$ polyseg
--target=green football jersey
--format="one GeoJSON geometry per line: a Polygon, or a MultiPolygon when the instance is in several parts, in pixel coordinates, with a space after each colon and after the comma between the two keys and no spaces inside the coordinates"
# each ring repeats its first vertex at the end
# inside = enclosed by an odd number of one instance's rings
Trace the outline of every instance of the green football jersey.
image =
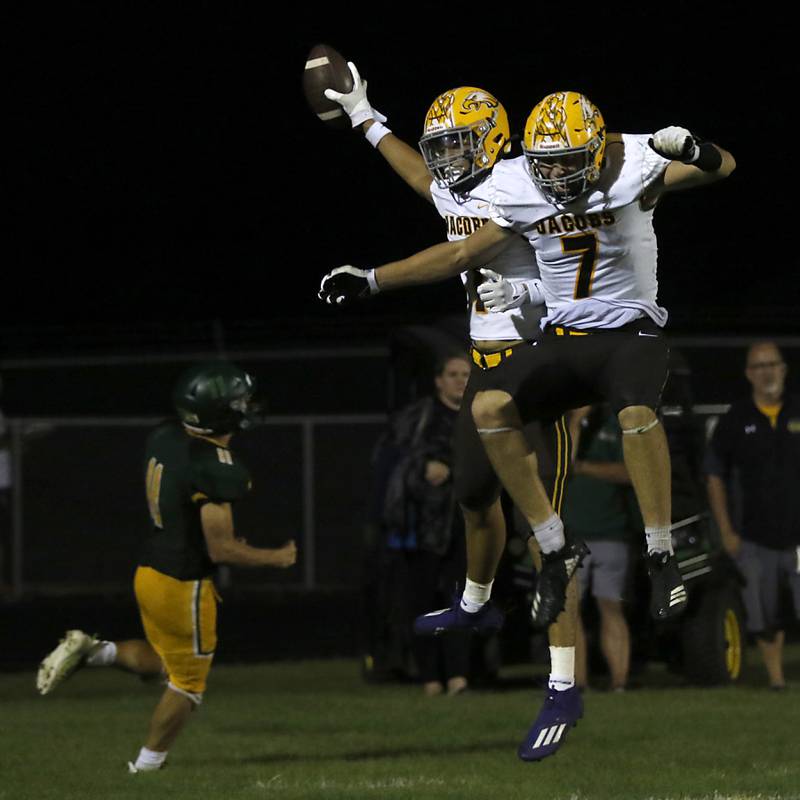
{"type": "Polygon", "coordinates": [[[228,448],[219,445],[209,439],[189,435],[179,422],[167,422],[153,430],[147,440],[145,455],[146,494],[152,525],[145,541],[139,563],[181,580],[195,580],[208,576],[213,570],[213,564],[209,557],[201,524],[200,509],[205,502],[223,503],[236,501],[246,495],[251,486],[251,478],[247,470],[228,448]]]}

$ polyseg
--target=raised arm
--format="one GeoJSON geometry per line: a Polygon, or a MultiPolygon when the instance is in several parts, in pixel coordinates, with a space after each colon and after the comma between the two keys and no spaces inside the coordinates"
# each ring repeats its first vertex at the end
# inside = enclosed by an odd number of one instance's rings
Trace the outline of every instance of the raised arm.
{"type": "Polygon", "coordinates": [[[387,118],[371,107],[367,97],[367,82],[362,80],[354,63],[347,62],[353,78],[353,89],[348,93],[341,93],[332,89],[326,89],[325,94],[329,99],[339,103],[350,118],[353,129],[361,128],[367,139],[379,152],[393,169],[412,189],[429,202],[433,202],[430,189],[431,178],[421,154],[395,135],[384,124],[387,118]]]}
{"type": "Polygon", "coordinates": [[[330,304],[342,305],[384,291],[440,281],[464,271],[482,266],[503,250],[517,234],[490,221],[463,240],[442,243],[417,253],[405,259],[387,264],[371,270],[364,270],[349,266],[340,267],[323,277],[318,296],[330,304]]]}
{"type": "Polygon", "coordinates": [[[672,160],[664,172],[661,178],[649,187],[643,199],[645,206],[654,204],[659,194],[693,188],[714,183],[727,177],[735,170],[736,163],[732,155],[719,146],[708,142],[699,142],[686,128],[671,126],[655,132],[649,144],[659,155],[672,160]]]}

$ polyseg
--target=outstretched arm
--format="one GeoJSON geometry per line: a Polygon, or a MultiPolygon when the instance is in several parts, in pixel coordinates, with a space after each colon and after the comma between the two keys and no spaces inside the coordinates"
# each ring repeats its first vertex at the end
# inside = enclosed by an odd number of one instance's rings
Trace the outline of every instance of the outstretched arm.
{"type": "Polygon", "coordinates": [[[517,234],[490,221],[466,239],[439,244],[399,261],[393,262],[371,270],[358,269],[351,266],[340,267],[323,277],[318,296],[329,304],[343,305],[379,292],[440,281],[469,269],[481,266],[499,254],[517,234]]]}

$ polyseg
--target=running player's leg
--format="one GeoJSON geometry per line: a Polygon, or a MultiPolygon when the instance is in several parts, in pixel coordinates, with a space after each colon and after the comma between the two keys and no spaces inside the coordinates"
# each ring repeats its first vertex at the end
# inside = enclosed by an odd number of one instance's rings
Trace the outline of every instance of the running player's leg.
{"type": "Polygon", "coordinates": [[[44,658],[40,665],[37,675],[37,688],[42,695],[49,694],[71,676],[84,667],[105,667],[114,666],[139,675],[143,678],[157,677],[164,674],[161,658],[146,640],[132,640],[117,642],[101,640],[79,629],[75,629],[66,632],[59,645],[44,658]]]}
{"type": "Polygon", "coordinates": [[[112,641],[104,640],[98,641],[86,658],[86,665],[93,667],[103,667],[112,666],[138,675],[144,678],[165,674],[162,659],[147,640],[141,639],[134,640],[112,641]]]}
{"type": "Polygon", "coordinates": [[[156,770],[163,765],[170,747],[190,716],[190,712],[201,704],[216,645],[216,596],[211,580],[181,581],[147,567],[138,567],[135,578],[134,588],[148,642],[163,662],[168,679],[167,687],[152,715],[144,745],[134,763],[129,763],[129,769],[133,772],[156,770]]]}

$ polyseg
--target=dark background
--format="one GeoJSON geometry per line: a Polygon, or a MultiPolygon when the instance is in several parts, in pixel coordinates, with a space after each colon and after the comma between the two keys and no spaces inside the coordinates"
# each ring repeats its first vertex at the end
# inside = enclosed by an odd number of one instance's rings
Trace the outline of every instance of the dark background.
{"type": "Polygon", "coordinates": [[[409,254],[445,238],[437,214],[393,176],[360,135],[327,129],[306,108],[300,86],[306,53],[317,42],[329,43],[355,62],[370,85],[369,97],[398,135],[415,144],[429,103],[444,89],[466,83],[488,88],[504,102],[515,132],[539,98],[558,87],[582,90],[600,107],[610,130],[641,132],[681,124],[729,148],[739,162],[734,176],[718,186],[665,199],[655,218],[660,239],[661,302],[671,311],[674,333],[794,333],[798,298],[795,209],[797,60],[780,19],[707,10],[694,3],[545,6],[523,10],[419,5],[369,13],[345,7],[319,13],[302,4],[287,10],[264,6],[239,8],[203,2],[185,6],[134,4],[83,5],[17,20],[4,34],[11,59],[6,124],[14,143],[6,150],[11,230],[6,262],[8,291],[2,317],[6,354],[127,347],[131,328],[153,332],[143,338],[157,342],[161,324],[172,325],[175,345],[193,324],[248,322],[252,344],[379,340],[400,321],[426,321],[462,305],[460,285],[454,280],[437,287],[401,292],[345,314],[323,307],[314,297],[321,274],[345,262],[368,267],[409,254]]]}
{"type": "MultiPolygon", "coordinates": [[[[306,107],[300,88],[304,62],[313,44],[329,43],[355,62],[370,85],[369,97],[399,136],[415,144],[428,106],[444,89],[469,84],[487,88],[504,102],[516,133],[539,98],[561,87],[583,91],[599,106],[611,131],[644,132],[681,124],[731,150],[739,165],[731,178],[714,187],[665,199],[657,214],[662,304],[670,310],[672,333],[696,338],[688,357],[702,386],[698,401],[727,403],[742,388],[741,354],[748,338],[796,335],[798,213],[795,205],[798,71],[793,27],[765,6],[740,12],[692,3],[481,6],[430,4],[312,9],[310,5],[116,3],[34,8],[7,15],[1,35],[5,62],[3,180],[6,203],[0,343],[4,411],[8,417],[166,413],[173,376],[196,352],[233,352],[266,385],[270,414],[378,412],[392,405],[401,388],[393,357],[400,325],[423,325],[464,310],[459,280],[379,297],[344,314],[315,299],[321,275],[345,262],[368,268],[409,254],[445,238],[439,215],[396,178],[360,134],[328,130],[306,107]],[[369,358],[299,358],[295,348],[344,348],[377,345],[369,358]],[[708,337],[740,337],[731,341],[706,348],[708,337]],[[278,354],[273,360],[245,356],[258,350],[278,354]]],[[[125,497],[139,515],[139,430],[68,433],[61,429],[26,440],[26,580],[66,578],[127,581],[124,537],[105,510],[125,497]],[[78,537],[107,537],[120,547],[100,560],[65,564],[60,520],[69,520],[78,537]],[[101,475],[86,481],[103,501],[70,489],[84,477],[80,469],[61,485],[52,472],[78,464],[82,452],[101,475]],[[117,467],[91,456],[104,449],[117,467]],[[113,484],[128,475],[125,493],[113,484]]],[[[363,432],[356,450],[325,428],[315,441],[319,458],[319,579],[348,579],[341,560],[356,570],[358,497],[340,498],[339,478],[360,489],[370,443],[363,432]]],[[[32,663],[76,620],[94,630],[111,633],[119,606],[75,600],[37,603],[9,607],[7,659],[32,663]]],[[[308,621],[309,654],[319,654],[325,633],[338,632],[329,652],[353,652],[356,614],[352,585],[346,615],[327,599],[297,613],[308,621]],[[350,638],[341,636],[341,619],[351,624],[350,638]]],[[[298,432],[292,429],[278,436],[265,487],[297,487],[298,432]]],[[[297,532],[301,501],[286,490],[278,517],[253,510],[258,525],[267,517],[274,545],[297,532]]],[[[247,604],[227,601],[229,617],[239,616],[247,604]]],[[[127,595],[123,605],[134,634],[136,617],[127,595]]],[[[245,635],[230,651],[240,655],[248,640],[245,635]]],[[[275,612],[267,628],[291,618],[275,612]]],[[[300,648],[296,629],[283,638],[300,648]]],[[[798,373],[797,348],[788,359],[798,373]]]]}

